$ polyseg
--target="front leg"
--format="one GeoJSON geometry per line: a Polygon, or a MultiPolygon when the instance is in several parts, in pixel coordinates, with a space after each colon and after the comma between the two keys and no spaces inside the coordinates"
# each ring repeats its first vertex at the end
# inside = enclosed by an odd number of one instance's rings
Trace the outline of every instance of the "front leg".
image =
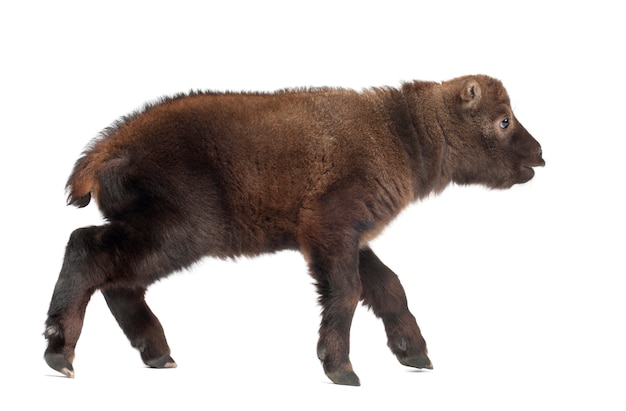
{"type": "Polygon", "coordinates": [[[375,315],[383,320],[388,339],[388,345],[400,362],[404,365],[422,369],[433,369],[432,364],[427,355],[426,343],[414,317],[409,310],[405,292],[396,274],[381,262],[370,248],[366,247],[359,252],[359,270],[362,286],[362,299],[365,304],[371,307],[375,315]]]}
{"type": "Polygon", "coordinates": [[[326,374],[335,384],[359,386],[360,382],[358,377],[354,372],[349,358],[350,344],[350,332],[353,316],[361,294],[361,285],[358,273],[358,250],[356,246],[347,248],[339,246],[329,251],[328,247],[316,247],[311,249],[310,258],[310,271],[315,280],[320,295],[319,300],[322,307],[322,317],[317,353],[326,374]]]}

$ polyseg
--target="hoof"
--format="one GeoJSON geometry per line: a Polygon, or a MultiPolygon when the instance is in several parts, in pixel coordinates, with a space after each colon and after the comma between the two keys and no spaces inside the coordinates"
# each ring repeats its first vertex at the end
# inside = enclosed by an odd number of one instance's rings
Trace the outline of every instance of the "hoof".
{"type": "Polygon", "coordinates": [[[356,386],[360,386],[360,381],[357,375],[352,371],[341,371],[343,372],[329,373],[327,375],[333,383],[340,385],[356,386]]]}
{"type": "Polygon", "coordinates": [[[63,374],[69,378],[74,378],[74,371],[71,363],[61,354],[50,354],[45,354],[45,359],[48,365],[55,370],[63,374]]]}
{"type": "Polygon", "coordinates": [[[409,357],[398,357],[399,362],[404,365],[407,366],[420,369],[424,369],[433,370],[433,367],[432,363],[426,354],[420,354],[420,355],[409,357]]]}
{"type": "Polygon", "coordinates": [[[146,361],[146,363],[149,367],[161,369],[162,368],[176,368],[177,366],[176,362],[174,361],[170,355],[165,355],[157,359],[151,360],[146,361]]]}

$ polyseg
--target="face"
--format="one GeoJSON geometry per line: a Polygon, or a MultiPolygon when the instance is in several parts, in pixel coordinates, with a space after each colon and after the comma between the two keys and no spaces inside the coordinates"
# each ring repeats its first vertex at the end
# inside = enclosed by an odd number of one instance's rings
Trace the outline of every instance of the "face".
{"type": "Polygon", "coordinates": [[[533,178],[535,173],[533,167],[542,166],[546,165],[542,155],[542,150],[539,144],[527,131],[511,112],[510,115],[505,115],[496,120],[495,129],[495,138],[497,142],[501,147],[503,157],[510,168],[513,175],[509,181],[511,184],[522,184],[527,182],[533,178]]]}
{"type": "Polygon", "coordinates": [[[533,167],[545,165],[540,144],[534,139],[517,119],[511,109],[508,95],[499,81],[485,76],[474,76],[468,78],[458,79],[461,84],[460,98],[456,99],[458,113],[462,118],[463,129],[462,134],[464,153],[458,153],[461,166],[457,169],[455,181],[463,184],[476,183],[493,188],[508,188],[515,184],[525,183],[532,179],[535,173],[533,167]]]}

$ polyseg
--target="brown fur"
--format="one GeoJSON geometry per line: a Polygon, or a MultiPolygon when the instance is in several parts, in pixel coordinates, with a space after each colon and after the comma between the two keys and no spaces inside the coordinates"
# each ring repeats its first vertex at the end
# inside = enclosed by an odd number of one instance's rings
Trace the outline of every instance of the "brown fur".
{"type": "Polygon", "coordinates": [[[73,377],[72,361],[86,305],[95,289],[101,289],[115,318],[147,364],[157,367],[174,366],[162,329],[143,299],[147,285],[208,255],[222,258],[292,249],[302,251],[316,280],[323,309],[318,354],[327,375],[336,383],[357,385],[359,381],[349,361],[349,332],[353,311],[361,299],[384,321],[390,347],[401,363],[418,368],[432,368],[419,328],[408,310],[405,293],[396,275],[378,259],[367,245],[407,204],[442,190],[451,182],[505,188],[530,180],[535,175],[531,167],[544,165],[539,145],[513,116],[507,94],[499,81],[485,76],[468,76],[442,83],[422,82],[405,83],[401,88],[374,89],[361,92],[339,89],[290,90],[276,93],[195,93],[162,100],[120,121],[104,132],[79,159],[68,182],[69,204],[85,207],[93,195],[108,224],[76,230],[68,243],[65,260],[52,298],[45,335],[49,343],[45,358],[52,367],[73,377]]]}

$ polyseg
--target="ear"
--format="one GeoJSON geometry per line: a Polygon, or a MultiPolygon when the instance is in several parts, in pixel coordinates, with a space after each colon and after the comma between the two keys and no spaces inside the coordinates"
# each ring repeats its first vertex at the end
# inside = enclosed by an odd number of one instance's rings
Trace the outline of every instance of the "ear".
{"type": "Polygon", "coordinates": [[[478,106],[481,99],[481,90],[477,80],[471,79],[465,82],[461,91],[460,95],[462,103],[462,107],[466,109],[472,109],[478,106]]]}

